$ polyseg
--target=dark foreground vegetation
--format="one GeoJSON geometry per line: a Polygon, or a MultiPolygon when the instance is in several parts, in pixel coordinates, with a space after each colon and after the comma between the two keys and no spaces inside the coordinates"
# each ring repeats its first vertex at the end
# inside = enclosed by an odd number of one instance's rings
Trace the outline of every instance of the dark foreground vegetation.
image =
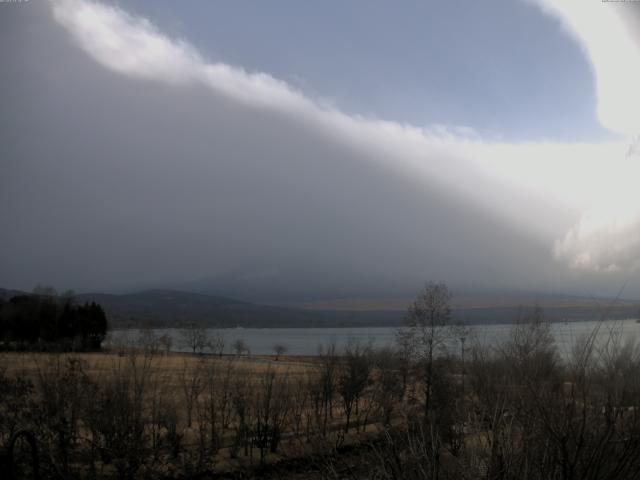
{"type": "Polygon", "coordinates": [[[407,328],[399,332],[396,348],[381,351],[353,342],[340,352],[330,345],[321,347],[316,357],[303,359],[293,357],[249,358],[239,349],[235,356],[163,354],[158,339],[148,332],[137,347],[99,354],[3,354],[0,375],[0,453],[8,470],[10,448],[17,478],[28,478],[35,463],[31,453],[36,450],[37,470],[42,478],[222,478],[431,479],[640,479],[640,349],[613,329],[605,342],[596,342],[597,331],[576,341],[572,353],[560,356],[542,312],[538,309],[514,327],[509,340],[498,347],[482,347],[471,339],[464,327],[449,326],[449,293],[444,285],[430,283],[409,311],[407,328]]]}
{"type": "Polygon", "coordinates": [[[0,298],[0,350],[67,350],[84,351],[99,350],[107,332],[107,318],[101,306],[93,302],[80,305],[76,303],[71,292],[58,296],[54,290],[46,287],[35,290],[33,294],[25,294],[13,296],[7,302],[0,298]]]}

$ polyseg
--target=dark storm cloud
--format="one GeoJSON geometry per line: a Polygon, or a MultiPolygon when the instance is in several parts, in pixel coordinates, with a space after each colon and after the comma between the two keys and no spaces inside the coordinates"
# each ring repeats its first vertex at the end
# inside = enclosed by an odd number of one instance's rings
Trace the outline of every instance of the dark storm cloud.
{"type": "MultiPolygon", "coordinates": [[[[178,285],[199,279],[221,292],[264,299],[301,295],[321,296],[410,293],[426,279],[441,279],[460,285],[532,288],[548,288],[571,281],[573,275],[552,261],[547,235],[533,235],[521,225],[543,223],[544,212],[518,210],[531,197],[494,182],[457,157],[467,148],[463,142],[460,150],[432,147],[430,176],[402,164],[403,151],[387,152],[398,143],[364,136],[378,128],[381,135],[397,127],[344,118],[330,111],[327,117],[348,123],[344,137],[318,124],[326,121],[305,98],[291,108],[309,109],[310,115],[292,115],[289,108],[272,108],[271,102],[244,101],[197,81],[153,81],[153,69],[137,76],[111,70],[92,59],[65,30],[52,21],[49,5],[31,3],[28,7],[7,9],[2,12],[1,130],[0,223],[0,285],[27,289],[39,281],[79,289],[118,289],[155,285],[178,285]]],[[[570,210],[561,208],[547,217],[552,232],[568,217],[570,210]]],[[[420,159],[408,140],[406,157],[420,159]]],[[[285,90],[281,102],[297,102],[285,90]]],[[[401,131],[398,138],[411,137],[414,133],[401,131]]]]}

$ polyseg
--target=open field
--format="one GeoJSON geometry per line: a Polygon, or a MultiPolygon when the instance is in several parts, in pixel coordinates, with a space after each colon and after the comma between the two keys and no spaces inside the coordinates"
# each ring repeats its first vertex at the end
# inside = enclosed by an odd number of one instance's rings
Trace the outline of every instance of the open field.
{"type": "Polygon", "coordinates": [[[105,477],[129,478],[133,471],[147,475],[182,475],[186,471],[244,471],[318,453],[319,446],[331,447],[335,432],[340,432],[340,445],[364,438],[376,430],[376,418],[351,417],[351,433],[344,431],[345,418],[334,393],[322,392],[324,399],[316,398],[315,409],[309,394],[310,386],[322,376],[320,358],[287,356],[226,356],[172,353],[159,354],[136,348],[117,352],[75,353],[0,352],[0,375],[14,397],[0,407],[3,421],[0,439],[5,443],[24,421],[31,422],[34,407],[40,409],[43,416],[31,427],[40,437],[58,436],[48,430],[69,423],[66,433],[66,469],[81,476],[88,473],[86,466],[80,465],[85,455],[78,453],[101,440],[105,443],[91,460],[91,467],[105,477]],[[125,467],[119,467],[112,457],[128,456],[130,448],[137,458],[127,458],[125,467]],[[18,412],[10,412],[12,401],[22,404],[18,412]],[[154,457],[150,463],[144,459],[149,455],[154,457]]]}
{"type": "MultiPolygon", "coordinates": [[[[221,357],[212,355],[203,355],[171,352],[167,354],[155,355],[152,362],[152,375],[162,375],[163,379],[174,385],[178,374],[186,368],[190,370],[205,362],[214,368],[224,366],[232,362],[237,372],[245,374],[260,373],[270,370],[291,375],[302,374],[317,366],[317,358],[309,356],[282,356],[277,362],[274,356],[240,356],[226,355],[221,357]]],[[[8,374],[18,374],[30,379],[35,380],[42,369],[50,366],[52,361],[64,362],[73,359],[82,362],[86,373],[91,376],[105,375],[118,369],[126,362],[131,354],[137,352],[133,350],[126,354],[122,354],[115,352],[84,352],[69,354],[56,354],[36,352],[0,352],[0,367],[8,374]]],[[[145,354],[140,352],[140,357],[145,354]]]]}
{"type": "Polygon", "coordinates": [[[175,479],[179,478],[384,479],[540,480],[545,479],[636,479],[640,470],[640,346],[612,330],[606,343],[595,342],[599,332],[575,342],[572,357],[560,357],[550,326],[539,318],[518,325],[504,342],[494,348],[469,342],[459,355],[434,354],[443,340],[438,329],[418,325],[408,330],[409,339],[399,338],[394,350],[378,350],[352,342],[343,351],[327,346],[315,357],[244,356],[162,353],[152,348],[127,348],[99,353],[0,353],[0,461],[18,437],[13,463],[23,474],[31,463],[29,437],[37,448],[40,472],[44,478],[175,479]]]}

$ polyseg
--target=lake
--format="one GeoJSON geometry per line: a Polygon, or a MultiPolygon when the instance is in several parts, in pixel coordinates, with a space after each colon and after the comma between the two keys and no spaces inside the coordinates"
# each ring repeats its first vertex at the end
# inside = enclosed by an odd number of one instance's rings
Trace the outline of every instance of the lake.
{"type": "MultiPolygon", "coordinates": [[[[209,329],[210,334],[220,333],[225,339],[225,352],[231,353],[231,344],[241,338],[249,348],[251,353],[260,355],[273,354],[273,346],[277,344],[286,345],[288,354],[301,355],[313,355],[318,353],[318,346],[335,343],[340,350],[351,340],[368,343],[377,348],[392,346],[395,339],[396,327],[361,327],[357,328],[259,328],[209,329]]],[[[598,340],[603,343],[612,331],[626,339],[640,339],[640,323],[633,319],[615,321],[593,321],[562,323],[552,323],[551,329],[560,353],[567,356],[577,339],[590,333],[599,325],[598,340]]],[[[513,328],[513,324],[496,324],[492,325],[477,325],[469,327],[467,346],[473,341],[486,345],[497,345],[507,340],[513,328]]],[[[108,341],[113,344],[134,344],[139,336],[139,330],[116,330],[112,332],[108,341]]],[[[158,335],[167,334],[172,338],[172,351],[190,351],[183,341],[180,329],[157,329],[153,331],[158,335]]]]}

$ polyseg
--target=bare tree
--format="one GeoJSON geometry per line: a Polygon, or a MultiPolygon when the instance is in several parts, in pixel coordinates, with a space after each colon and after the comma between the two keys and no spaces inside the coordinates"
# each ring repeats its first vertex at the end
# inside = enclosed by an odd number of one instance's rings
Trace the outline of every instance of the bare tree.
{"type": "Polygon", "coordinates": [[[400,329],[396,331],[396,346],[395,356],[397,359],[397,366],[401,379],[401,399],[404,399],[409,385],[409,379],[411,372],[412,364],[412,360],[414,356],[414,339],[410,330],[406,329],[400,329]]]}
{"type": "Polygon", "coordinates": [[[203,369],[203,382],[202,397],[201,401],[195,402],[198,421],[197,428],[199,452],[198,459],[198,464],[201,469],[208,460],[212,462],[219,448],[221,439],[218,406],[218,362],[211,357],[203,359],[202,363],[203,369]]]}
{"type": "Polygon", "coordinates": [[[546,319],[542,308],[536,304],[529,316],[521,311],[517,320],[511,331],[511,337],[504,347],[503,353],[507,356],[512,367],[518,371],[527,371],[527,378],[532,376],[547,377],[555,372],[559,361],[558,353],[549,323],[546,319]]]}
{"type": "Polygon", "coordinates": [[[159,347],[162,351],[164,354],[168,354],[171,350],[172,345],[173,341],[171,336],[165,333],[165,334],[160,335],[158,338],[158,343],[159,347]]]}
{"type": "Polygon", "coordinates": [[[198,361],[194,367],[186,358],[179,373],[180,386],[184,397],[186,413],[187,413],[187,426],[192,427],[192,422],[194,407],[198,401],[198,399],[205,386],[204,381],[204,367],[201,361],[198,361]]]}
{"type": "Polygon", "coordinates": [[[160,344],[159,337],[151,327],[145,325],[140,329],[139,334],[137,341],[138,345],[142,348],[145,354],[154,355],[159,352],[160,344]]]}
{"type": "Polygon", "coordinates": [[[253,397],[255,417],[252,427],[253,440],[259,449],[261,462],[264,462],[267,447],[272,453],[276,453],[289,413],[290,397],[289,384],[287,374],[279,375],[273,370],[269,369],[261,375],[260,382],[256,387],[253,397]]]}
{"type": "Polygon", "coordinates": [[[472,332],[471,328],[467,325],[460,323],[451,326],[451,336],[459,343],[460,347],[460,358],[462,389],[462,393],[464,397],[465,389],[465,380],[466,374],[465,359],[466,347],[467,343],[470,339],[472,332]]]}
{"type": "Polygon", "coordinates": [[[309,403],[310,392],[308,387],[309,383],[308,378],[301,375],[292,377],[290,388],[291,404],[290,421],[295,438],[298,438],[301,434],[304,419],[309,419],[311,411],[311,407],[309,403]]]}
{"type": "Polygon", "coordinates": [[[149,355],[138,356],[134,352],[123,359],[119,358],[114,364],[109,376],[98,382],[94,380],[88,394],[86,405],[85,422],[92,438],[92,444],[98,447],[103,462],[113,462],[120,478],[135,478],[136,473],[144,462],[147,445],[147,433],[145,429],[147,419],[145,407],[149,399],[149,387],[152,383],[153,373],[153,356],[149,355]]]}
{"type": "Polygon", "coordinates": [[[451,312],[450,304],[451,295],[445,283],[428,282],[425,287],[408,309],[407,322],[407,329],[401,332],[400,336],[405,336],[420,360],[424,365],[423,377],[424,387],[424,403],[425,417],[429,416],[431,404],[434,375],[434,357],[437,350],[444,347],[449,334],[444,328],[449,323],[451,312]]]}
{"type": "Polygon", "coordinates": [[[210,340],[209,345],[213,353],[219,356],[223,356],[225,345],[225,340],[224,336],[220,331],[216,330],[212,335],[210,340]]]}
{"type": "Polygon", "coordinates": [[[329,418],[333,418],[333,402],[337,378],[338,358],[336,352],[336,347],[335,343],[331,343],[324,348],[321,344],[318,349],[321,366],[320,375],[316,377],[320,388],[318,390],[321,409],[319,413],[321,412],[320,426],[323,437],[326,436],[329,418]]]}
{"type": "Polygon", "coordinates": [[[384,349],[376,352],[375,356],[374,365],[376,370],[373,395],[373,399],[383,417],[383,426],[390,427],[392,414],[395,409],[400,406],[404,393],[406,379],[403,378],[402,363],[400,356],[397,352],[390,349],[384,349]]]}
{"type": "Polygon", "coordinates": [[[285,345],[280,343],[276,343],[272,348],[276,356],[276,361],[278,361],[280,356],[284,355],[288,350],[288,347],[285,345]]]}
{"type": "Polygon", "coordinates": [[[183,345],[194,353],[202,353],[209,345],[209,338],[206,329],[194,323],[189,323],[186,327],[181,330],[183,345]]]}
{"type": "Polygon", "coordinates": [[[218,403],[217,410],[220,417],[220,423],[222,434],[230,425],[233,413],[232,409],[231,390],[233,377],[235,373],[233,360],[229,359],[226,363],[223,371],[220,376],[217,387],[218,391],[217,399],[218,403]]]}
{"type": "Polygon", "coordinates": [[[249,353],[249,349],[247,344],[242,339],[238,339],[233,342],[232,347],[237,356],[240,356],[246,352],[247,354],[249,353]]]}
{"type": "Polygon", "coordinates": [[[233,382],[231,386],[230,397],[235,419],[234,425],[235,429],[233,444],[229,453],[232,458],[236,457],[240,448],[244,447],[245,456],[248,456],[252,447],[250,440],[251,434],[251,427],[253,420],[254,413],[252,408],[254,404],[252,394],[253,392],[250,385],[250,379],[245,375],[238,375],[233,378],[233,382]]]}
{"type": "Polygon", "coordinates": [[[345,350],[344,360],[340,366],[337,384],[337,390],[342,400],[345,417],[345,421],[344,432],[348,433],[354,407],[357,411],[359,400],[362,394],[369,381],[370,372],[372,367],[370,352],[369,348],[363,348],[358,342],[350,341],[345,350]]]}

